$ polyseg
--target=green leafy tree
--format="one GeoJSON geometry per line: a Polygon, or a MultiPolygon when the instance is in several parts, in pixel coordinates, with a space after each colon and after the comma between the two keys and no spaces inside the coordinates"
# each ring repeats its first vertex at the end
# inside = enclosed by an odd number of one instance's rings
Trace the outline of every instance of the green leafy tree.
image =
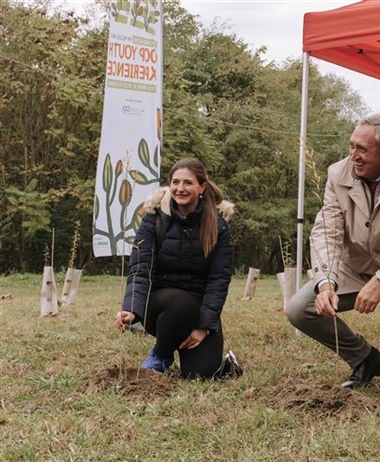
{"type": "Polygon", "coordinates": [[[163,3],[164,39],[164,116],[163,125],[164,131],[163,144],[162,176],[165,183],[168,171],[173,163],[180,158],[197,157],[209,166],[211,159],[218,157],[216,146],[209,134],[208,122],[203,112],[202,101],[195,97],[191,89],[196,83],[187,76],[188,56],[198,41],[201,27],[198,21],[182,7],[178,0],[174,0],[163,3]]]}
{"type": "MultiPolygon", "coordinates": [[[[10,235],[2,228],[1,235],[3,249],[15,249],[20,252],[17,261],[25,261],[28,250],[34,248],[41,237],[37,229],[45,229],[49,234],[56,228],[56,243],[62,242],[62,254],[57,243],[56,263],[67,260],[65,252],[70,241],[66,236],[72,233],[73,224],[78,219],[85,221],[83,246],[89,246],[91,241],[89,220],[92,209],[94,179],[99,139],[103,92],[103,80],[106,46],[106,28],[86,30],[88,19],[78,17],[72,12],[52,11],[50,2],[37,1],[30,5],[6,0],[2,3],[2,32],[3,42],[0,72],[4,97],[1,102],[1,146],[3,213],[7,219],[12,216],[10,186],[26,193],[26,188],[32,180],[44,198],[39,228],[31,227],[35,235],[21,231],[27,226],[24,220],[14,221],[13,226],[18,226],[20,231],[10,235]],[[54,221],[55,216],[60,216],[68,200],[74,209],[75,220],[66,222],[64,226],[54,221]],[[47,210],[50,216],[50,221],[41,218],[47,210]],[[86,216],[81,214],[86,209],[86,216]]],[[[35,269],[35,260],[22,266],[27,270],[35,269]]]]}

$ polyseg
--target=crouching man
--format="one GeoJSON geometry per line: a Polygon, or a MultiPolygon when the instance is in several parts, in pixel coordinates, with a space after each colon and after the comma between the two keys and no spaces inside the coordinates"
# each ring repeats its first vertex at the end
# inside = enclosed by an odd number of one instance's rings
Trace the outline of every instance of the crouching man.
{"type": "MultiPolygon", "coordinates": [[[[353,369],[350,377],[341,387],[356,388],[365,386],[376,376],[380,376],[380,352],[358,333],[354,333],[337,315],[342,312],[354,309],[361,314],[370,315],[377,309],[380,299],[380,114],[375,114],[359,122],[349,139],[349,156],[329,167],[322,208],[316,218],[310,237],[311,259],[314,279],[303,286],[290,300],[287,311],[288,320],[299,330],[334,351],[338,350],[341,357],[353,369]],[[335,323],[336,319],[337,336],[335,330],[335,323]]],[[[379,333],[379,325],[373,330],[379,333]]]]}

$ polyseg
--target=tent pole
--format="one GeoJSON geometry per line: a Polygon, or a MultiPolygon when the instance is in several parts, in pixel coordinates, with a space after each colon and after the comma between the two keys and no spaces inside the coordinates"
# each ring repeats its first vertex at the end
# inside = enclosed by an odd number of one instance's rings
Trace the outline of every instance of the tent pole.
{"type": "Polygon", "coordinates": [[[302,89],[301,110],[300,133],[299,164],[299,175],[298,198],[297,225],[297,253],[296,262],[297,266],[296,283],[296,288],[297,292],[301,288],[302,276],[303,246],[303,235],[304,213],[304,200],[305,178],[305,163],[306,141],[307,124],[308,94],[309,61],[309,55],[307,52],[303,52],[302,63],[302,89]]]}

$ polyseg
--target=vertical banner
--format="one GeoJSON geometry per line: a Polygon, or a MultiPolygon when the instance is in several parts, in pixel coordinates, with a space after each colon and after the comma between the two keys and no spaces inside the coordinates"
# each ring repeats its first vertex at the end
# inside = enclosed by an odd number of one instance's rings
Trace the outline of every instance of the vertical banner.
{"type": "Polygon", "coordinates": [[[147,196],[159,186],[160,176],[162,129],[162,1],[136,1],[116,0],[111,2],[110,28],[108,46],[105,90],[101,137],[96,178],[93,232],[93,250],[96,257],[116,255],[128,255],[144,211],[142,207],[147,196]]]}

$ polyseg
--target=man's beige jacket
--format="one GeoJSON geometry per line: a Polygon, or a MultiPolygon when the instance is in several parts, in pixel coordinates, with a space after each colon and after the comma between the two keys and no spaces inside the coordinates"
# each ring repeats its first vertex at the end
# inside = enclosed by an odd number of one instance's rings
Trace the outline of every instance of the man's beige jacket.
{"type": "Polygon", "coordinates": [[[348,157],[329,167],[323,206],[317,216],[310,236],[311,260],[314,278],[316,284],[324,278],[330,278],[338,284],[338,293],[358,292],[380,267],[380,192],[378,187],[376,193],[374,209],[371,213],[371,197],[368,185],[353,175],[353,165],[348,157]]]}

